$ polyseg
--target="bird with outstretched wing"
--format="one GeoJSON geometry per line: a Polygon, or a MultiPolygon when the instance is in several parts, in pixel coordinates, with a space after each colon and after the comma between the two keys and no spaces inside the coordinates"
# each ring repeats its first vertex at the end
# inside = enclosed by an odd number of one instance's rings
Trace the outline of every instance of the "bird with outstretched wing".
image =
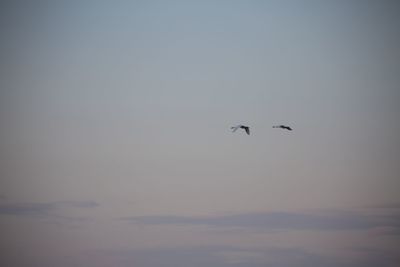
{"type": "Polygon", "coordinates": [[[240,128],[240,129],[244,129],[249,136],[250,134],[250,128],[247,126],[242,125],[239,125],[231,127],[232,131],[233,132],[237,131],[236,130],[240,128]]]}
{"type": "Polygon", "coordinates": [[[275,125],[277,126],[273,126],[273,128],[278,128],[285,129],[291,131],[292,131],[292,128],[288,126],[282,125],[275,125]]]}

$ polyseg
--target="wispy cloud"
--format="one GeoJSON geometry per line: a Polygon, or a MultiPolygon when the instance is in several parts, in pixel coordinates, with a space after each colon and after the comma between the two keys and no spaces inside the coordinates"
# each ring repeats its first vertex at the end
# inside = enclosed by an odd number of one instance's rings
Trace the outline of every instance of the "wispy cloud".
{"type": "Polygon", "coordinates": [[[365,215],[347,211],[340,212],[336,211],[334,212],[315,212],[305,213],[283,212],[252,213],[218,216],[161,216],[146,216],[126,217],[122,219],[131,223],[151,225],[170,225],[177,224],[200,225],[206,225],[216,227],[237,227],[259,229],[316,230],[354,230],[358,229],[362,230],[381,227],[393,229],[400,229],[400,214],[372,215],[365,215]]]}
{"type": "Polygon", "coordinates": [[[385,203],[377,205],[372,206],[369,208],[382,209],[396,209],[400,210],[400,203],[394,202],[390,202],[392,203],[385,203]]]}
{"type": "Polygon", "coordinates": [[[6,204],[0,204],[0,214],[5,215],[12,215],[21,216],[25,215],[30,216],[44,216],[48,214],[56,208],[54,204],[55,203],[8,203],[6,204]]]}
{"type": "Polygon", "coordinates": [[[292,248],[272,247],[260,249],[245,249],[227,246],[208,246],[192,247],[163,248],[154,248],[135,250],[128,250],[98,251],[91,257],[103,257],[109,259],[111,258],[121,266],[135,266],[140,267],[151,266],[156,267],[161,266],[165,267],[186,266],[198,267],[203,266],[240,267],[263,267],[267,266],[282,267],[304,267],[308,266],[323,267],[351,267],[396,266],[400,258],[391,253],[371,251],[356,259],[346,259],[334,257],[329,257],[310,252],[299,248],[292,248]]]}
{"type": "Polygon", "coordinates": [[[100,205],[96,202],[92,201],[58,201],[53,203],[56,207],[77,208],[94,208],[99,206],[100,205]]]}
{"type": "Polygon", "coordinates": [[[33,202],[11,203],[7,202],[3,203],[0,203],[0,215],[22,216],[26,216],[38,218],[46,218],[53,217],[51,218],[76,219],[82,219],[82,218],[66,216],[59,212],[63,209],[74,209],[72,208],[83,209],[94,208],[100,205],[96,202],[90,201],[57,201],[55,202],[33,202]]]}

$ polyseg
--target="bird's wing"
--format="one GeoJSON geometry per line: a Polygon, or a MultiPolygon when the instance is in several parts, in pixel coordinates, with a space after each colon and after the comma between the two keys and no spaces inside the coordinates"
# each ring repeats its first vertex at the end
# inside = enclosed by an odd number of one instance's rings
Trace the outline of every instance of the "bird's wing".
{"type": "Polygon", "coordinates": [[[250,135],[250,131],[249,127],[245,127],[245,130],[248,135],[250,135]]]}
{"type": "Polygon", "coordinates": [[[234,130],[231,131],[234,132],[241,126],[235,126],[230,128],[234,130]]]}

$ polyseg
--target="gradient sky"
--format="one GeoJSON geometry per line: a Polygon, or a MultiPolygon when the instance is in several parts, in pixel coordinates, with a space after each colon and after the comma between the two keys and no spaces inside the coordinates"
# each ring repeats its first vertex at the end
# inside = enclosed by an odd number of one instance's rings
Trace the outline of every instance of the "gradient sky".
{"type": "Polygon", "coordinates": [[[0,266],[63,266],[170,267],[183,266],[262,267],[304,266],[327,267],[394,267],[400,265],[400,155],[399,92],[400,76],[400,4],[390,1],[219,1],[65,1],[61,3],[1,3],[0,8],[0,79],[0,232],[0,266]],[[230,126],[241,123],[251,126],[251,135],[230,132],[230,126]],[[276,124],[291,125],[293,132],[271,128],[276,124]]]}

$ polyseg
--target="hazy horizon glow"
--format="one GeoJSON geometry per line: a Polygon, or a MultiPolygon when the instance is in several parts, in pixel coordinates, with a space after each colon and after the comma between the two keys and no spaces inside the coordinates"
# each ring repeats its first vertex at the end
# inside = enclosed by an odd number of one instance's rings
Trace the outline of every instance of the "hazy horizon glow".
{"type": "Polygon", "coordinates": [[[399,265],[400,201],[399,161],[400,135],[399,115],[400,53],[400,5],[393,2],[279,1],[139,1],[113,3],[109,1],[53,4],[0,4],[1,63],[0,96],[0,229],[2,236],[0,266],[124,266],[147,267],[169,266],[280,267],[297,266],[394,267],[399,265]],[[250,125],[250,136],[241,131],[231,133],[230,127],[239,124],[250,125]],[[292,132],[271,128],[278,123],[293,127],[292,132]]]}

